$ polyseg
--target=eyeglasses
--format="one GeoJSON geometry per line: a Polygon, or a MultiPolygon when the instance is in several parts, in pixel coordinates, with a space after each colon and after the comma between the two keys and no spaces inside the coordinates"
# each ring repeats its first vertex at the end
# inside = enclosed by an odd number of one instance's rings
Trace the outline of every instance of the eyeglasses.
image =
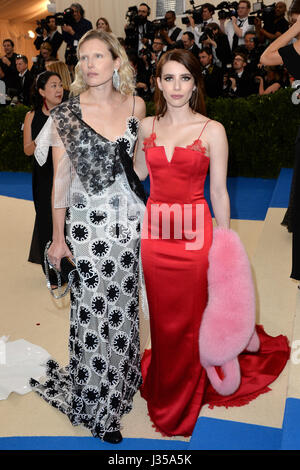
{"type": "Polygon", "coordinates": [[[153,42],[153,44],[159,45],[163,45],[163,43],[161,42],[153,42]]]}

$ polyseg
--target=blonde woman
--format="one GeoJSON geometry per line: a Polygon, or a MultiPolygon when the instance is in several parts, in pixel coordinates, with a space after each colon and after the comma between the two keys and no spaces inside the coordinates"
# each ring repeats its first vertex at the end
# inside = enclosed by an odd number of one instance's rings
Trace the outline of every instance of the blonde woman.
{"type": "Polygon", "coordinates": [[[137,135],[139,120],[145,116],[145,103],[133,95],[134,85],[132,72],[125,52],[120,46],[116,37],[108,33],[91,30],[84,35],[78,45],[78,63],[76,67],[76,78],[71,87],[71,98],[53,111],[43,137],[53,148],[54,179],[53,190],[53,239],[48,254],[50,263],[60,271],[61,258],[68,256],[73,256],[79,276],[71,289],[70,339],[69,344],[70,354],[69,367],[61,370],[55,361],[51,360],[48,365],[51,380],[41,383],[32,380],[32,385],[41,396],[66,414],[74,425],[82,424],[91,430],[92,435],[112,443],[121,442],[120,424],[121,416],[131,410],[133,397],[141,383],[138,318],[138,265],[140,238],[139,228],[144,205],[142,187],[132,168],[132,157],[137,135]]]}
{"type": "Polygon", "coordinates": [[[111,28],[107,19],[103,17],[101,17],[97,20],[96,24],[96,28],[97,30],[101,30],[107,32],[112,32],[111,28]]]}

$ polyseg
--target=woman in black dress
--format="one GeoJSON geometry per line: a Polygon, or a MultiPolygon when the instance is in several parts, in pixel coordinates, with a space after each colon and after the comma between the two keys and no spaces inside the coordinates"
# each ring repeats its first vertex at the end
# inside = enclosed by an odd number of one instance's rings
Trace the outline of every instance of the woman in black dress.
{"type": "MultiPolygon", "coordinates": [[[[300,80],[300,0],[294,0],[289,10],[289,20],[291,25],[288,31],[283,34],[273,42],[269,46],[261,56],[261,63],[265,65],[279,65],[284,64],[290,74],[294,80],[300,80]]],[[[293,176],[291,188],[289,206],[284,221],[293,237],[292,254],[292,267],[291,278],[300,281],[300,128],[296,137],[295,154],[295,160],[293,176]]],[[[295,92],[295,97],[299,92],[295,92]]]]}
{"type": "MultiPolygon", "coordinates": [[[[52,192],[53,173],[52,150],[50,147],[47,159],[45,164],[41,166],[34,157],[33,159],[32,180],[32,185],[33,197],[36,214],[35,222],[29,256],[29,261],[34,263],[41,264],[44,271],[44,252],[47,242],[52,239],[51,190],[52,192]]],[[[46,122],[50,114],[50,110],[61,103],[63,95],[63,88],[61,78],[57,73],[47,71],[42,73],[38,76],[33,97],[33,110],[27,113],[24,122],[24,151],[26,155],[33,156],[36,147],[34,141],[46,122]]],[[[56,277],[54,272],[50,270],[50,281],[53,287],[55,287],[56,277]]]]}

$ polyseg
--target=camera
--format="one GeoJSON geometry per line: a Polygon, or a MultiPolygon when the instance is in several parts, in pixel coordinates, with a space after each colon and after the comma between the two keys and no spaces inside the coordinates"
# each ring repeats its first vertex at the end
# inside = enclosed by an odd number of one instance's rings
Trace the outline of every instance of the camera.
{"type": "MultiPolygon", "coordinates": [[[[203,21],[202,12],[202,8],[204,8],[200,5],[195,7],[194,4],[195,3],[194,0],[190,0],[190,4],[192,5],[192,9],[186,10],[184,13],[192,16],[195,23],[196,24],[201,24],[203,21]]],[[[182,19],[181,18],[182,24],[188,25],[189,23],[189,19],[188,17],[184,17],[182,19]]]]}
{"type": "Polygon", "coordinates": [[[234,2],[228,3],[230,2],[223,1],[215,7],[216,10],[220,10],[218,12],[218,18],[219,20],[224,19],[229,19],[234,16],[234,17],[238,17],[237,10],[238,6],[238,2],[234,2]]]}
{"type": "Polygon", "coordinates": [[[42,35],[44,28],[49,34],[49,28],[46,19],[44,19],[36,21],[37,27],[35,30],[35,31],[38,35],[42,35]]]}
{"type": "MultiPolygon", "coordinates": [[[[145,18],[140,16],[138,13],[138,9],[135,5],[131,7],[128,7],[125,17],[128,21],[128,24],[126,25],[125,32],[126,37],[125,40],[125,44],[133,49],[138,44],[139,38],[139,25],[143,25],[145,22],[145,18]]],[[[143,38],[152,39],[155,31],[155,27],[153,23],[148,21],[147,32],[143,34],[143,38]]]]}
{"type": "Polygon", "coordinates": [[[274,16],[276,3],[266,6],[261,2],[257,2],[253,4],[253,9],[254,11],[250,13],[251,16],[248,17],[248,21],[249,25],[254,25],[255,23],[255,16],[252,16],[254,15],[261,20],[265,22],[271,21],[272,20],[274,16]]]}
{"type": "Polygon", "coordinates": [[[72,26],[75,24],[75,21],[73,17],[73,12],[71,8],[67,8],[62,12],[57,13],[53,16],[55,16],[56,24],[59,26],[67,25],[72,26]]]}
{"type": "Polygon", "coordinates": [[[156,19],[152,21],[152,26],[153,24],[154,31],[166,30],[167,28],[167,22],[165,18],[161,18],[163,19],[156,19]]]}
{"type": "Polygon", "coordinates": [[[199,39],[199,42],[201,42],[209,38],[214,39],[214,35],[212,29],[207,27],[206,27],[203,32],[199,39]]]}

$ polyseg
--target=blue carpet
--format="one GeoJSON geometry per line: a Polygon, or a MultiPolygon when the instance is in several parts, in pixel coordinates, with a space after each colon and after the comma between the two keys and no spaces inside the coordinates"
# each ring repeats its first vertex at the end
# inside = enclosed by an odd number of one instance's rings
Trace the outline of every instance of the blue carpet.
{"type": "Polygon", "coordinates": [[[0,172],[0,195],[19,199],[32,200],[32,177],[31,173],[19,172],[21,173],[7,172],[0,172]]]}
{"type": "Polygon", "coordinates": [[[283,450],[300,450],[300,399],[291,398],[287,398],[285,406],[285,411],[283,425],[283,432],[281,448],[283,450]]]}
{"type": "MultiPolygon", "coordinates": [[[[288,169],[283,169],[280,174],[278,180],[272,179],[250,178],[239,177],[235,178],[228,178],[227,183],[231,207],[231,218],[235,219],[254,220],[264,220],[269,206],[276,207],[287,207],[292,171],[288,169]]],[[[0,195],[19,199],[32,200],[31,173],[25,173],[0,172],[0,195]]],[[[212,212],[209,195],[209,178],[207,178],[205,185],[205,196],[212,212]]],[[[147,178],[143,184],[148,195],[149,193],[149,178],[147,178]]]]}
{"type": "Polygon", "coordinates": [[[281,444],[282,430],[275,428],[250,424],[211,418],[200,417],[197,421],[188,449],[191,450],[273,450],[280,449],[281,444]]]}
{"type": "Polygon", "coordinates": [[[293,170],[291,169],[283,168],[281,171],[276,183],[276,186],[273,193],[271,202],[269,207],[288,208],[290,189],[292,180],[293,170]]]}
{"type": "Polygon", "coordinates": [[[60,436],[54,437],[34,436],[30,437],[24,436],[26,437],[18,437],[0,438],[0,450],[112,450],[116,451],[129,450],[188,450],[188,443],[184,441],[152,439],[144,439],[124,438],[120,444],[116,445],[107,443],[92,437],[64,437],[60,436]]]}

